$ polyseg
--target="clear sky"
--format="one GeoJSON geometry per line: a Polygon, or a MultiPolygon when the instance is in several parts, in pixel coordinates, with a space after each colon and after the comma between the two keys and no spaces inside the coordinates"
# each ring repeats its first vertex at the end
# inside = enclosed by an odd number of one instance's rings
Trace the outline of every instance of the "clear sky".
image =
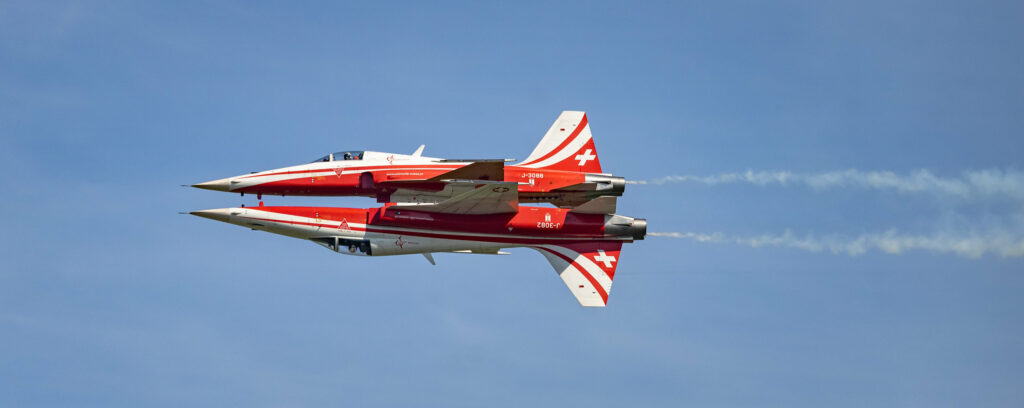
{"type": "MultiPolygon", "coordinates": [[[[751,170],[812,176],[849,170],[910,176],[925,171],[941,180],[968,180],[973,172],[992,171],[1012,179],[1024,166],[1024,28],[1021,2],[929,1],[632,3],[337,2],[0,2],[0,208],[7,214],[0,237],[0,406],[502,406],[696,406],[707,407],[1024,406],[1024,257],[988,252],[975,256],[941,247],[966,235],[994,245],[1021,243],[1024,223],[1020,192],[949,194],[845,184],[825,188],[801,184],[707,183],[685,179],[751,170]],[[628,186],[618,212],[648,219],[651,231],[715,235],[712,241],[653,236],[625,247],[607,309],[581,309],[541,255],[522,248],[505,257],[439,254],[433,268],[421,256],[365,258],[339,256],[313,244],[177,213],[254,203],[256,199],[178,186],[313,160],[329,152],[353,149],[410,152],[424,142],[427,156],[525,158],[561,110],[587,110],[604,170],[636,181],[681,175],[680,182],[628,186]],[[809,244],[823,238],[844,244],[885,233],[939,242],[931,249],[832,253],[809,244]],[[806,245],[749,245],[756,237],[792,237],[806,245]]],[[[373,206],[371,199],[267,197],[267,205],[373,206]]]]}

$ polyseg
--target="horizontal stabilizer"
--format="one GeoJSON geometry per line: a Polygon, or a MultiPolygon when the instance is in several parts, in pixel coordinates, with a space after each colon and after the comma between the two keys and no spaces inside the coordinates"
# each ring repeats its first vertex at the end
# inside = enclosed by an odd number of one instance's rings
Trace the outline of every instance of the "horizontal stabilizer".
{"type": "Polygon", "coordinates": [[[590,214],[612,214],[616,212],[617,202],[617,198],[613,196],[601,196],[587,202],[570,210],[571,213],[590,214]]]}

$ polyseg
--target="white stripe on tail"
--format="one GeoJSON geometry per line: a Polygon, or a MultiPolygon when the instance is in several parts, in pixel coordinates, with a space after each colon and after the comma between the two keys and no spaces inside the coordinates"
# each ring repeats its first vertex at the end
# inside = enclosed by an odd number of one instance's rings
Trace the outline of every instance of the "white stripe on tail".
{"type": "Polygon", "coordinates": [[[525,167],[584,172],[589,173],[601,173],[601,167],[585,112],[579,111],[563,111],[528,158],[517,165],[525,167]]]}
{"type": "Polygon", "coordinates": [[[546,257],[571,292],[583,307],[604,307],[607,303],[615,273],[622,244],[622,241],[593,241],[584,243],[542,245],[530,247],[540,252],[546,257]]]}

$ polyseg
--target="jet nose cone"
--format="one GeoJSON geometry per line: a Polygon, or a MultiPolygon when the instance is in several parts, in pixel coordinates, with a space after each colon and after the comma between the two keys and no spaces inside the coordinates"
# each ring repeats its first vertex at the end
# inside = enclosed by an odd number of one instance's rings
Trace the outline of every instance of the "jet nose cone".
{"type": "Polygon", "coordinates": [[[223,222],[229,222],[230,218],[230,209],[210,209],[208,210],[202,210],[190,212],[190,214],[201,217],[223,222]]]}
{"type": "Polygon", "coordinates": [[[223,179],[215,180],[192,185],[192,187],[216,191],[228,192],[229,190],[231,178],[225,178],[223,179]]]}

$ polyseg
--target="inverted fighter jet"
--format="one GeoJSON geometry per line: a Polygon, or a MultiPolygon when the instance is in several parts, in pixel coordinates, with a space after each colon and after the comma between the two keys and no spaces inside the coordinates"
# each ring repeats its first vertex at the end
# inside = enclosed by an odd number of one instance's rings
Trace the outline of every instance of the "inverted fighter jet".
{"type": "Polygon", "coordinates": [[[311,241],[338,253],[363,256],[422,254],[434,265],[433,253],[504,254],[501,249],[517,247],[532,248],[544,255],[582,306],[601,307],[606,305],[620,257],[621,244],[643,239],[646,233],[646,220],[614,214],[616,197],[601,197],[571,209],[519,206],[521,183],[510,181],[475,181],[472,186],[447,199],[437,202],[389,204],[379,208],[283,207],[265,206],[215,209],[190,212],[194,215],[245,227],[311,241]]]}
{"type": "Polygon", "coordinates": [[[359,196],[376,197],[380,203],[438,203],[473,188],[473,180],[508,182],[517,184],[520,202],[548,202],[560,207],[576,207],[599,197],[622,196],[625,186],[625,179],[603,173],[585,112],[564,111],[557,119],[527,159],[516,164],[505,165],[513,159],[445,159],[422,156],[424,145],[410,155],[369,151],[346,151],[329,154],[310,163],[214,180],[193,185],[198,188],[235,193],[261,195],[359,196]]]}

